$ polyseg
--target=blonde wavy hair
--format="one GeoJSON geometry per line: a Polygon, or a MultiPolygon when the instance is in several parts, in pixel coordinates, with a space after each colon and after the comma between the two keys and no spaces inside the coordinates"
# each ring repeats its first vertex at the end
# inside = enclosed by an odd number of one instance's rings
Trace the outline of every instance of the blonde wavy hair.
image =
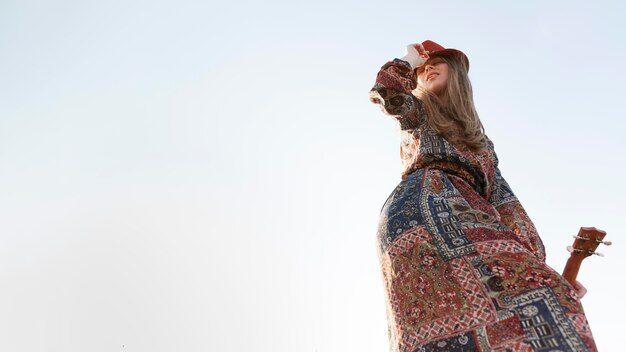
{"type": "Polygon", "coordinates": [[[472,87],[468,75],[468,70],[462,62],[454,57],[440,56],[448,65],[448,79],[446,87],[440,97],[418,86],[412,93],[424,102],[427,115],[426,119],[429,126],[455,146],[463,145],[475,152],[483,150],[487,145],[484,129],[474,105],[472,87]]]}

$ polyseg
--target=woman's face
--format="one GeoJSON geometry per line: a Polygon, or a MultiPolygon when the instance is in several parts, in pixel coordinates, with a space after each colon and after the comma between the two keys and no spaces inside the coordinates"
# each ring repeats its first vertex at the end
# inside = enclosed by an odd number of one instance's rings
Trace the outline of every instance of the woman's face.
{"type": "Polygon", "coordinates": [[[444,92],[447,84],[449,67],[446,61],[439,57],[433,57],[418,69],[418,85],[432,93],[439,96],[444,92]]]}

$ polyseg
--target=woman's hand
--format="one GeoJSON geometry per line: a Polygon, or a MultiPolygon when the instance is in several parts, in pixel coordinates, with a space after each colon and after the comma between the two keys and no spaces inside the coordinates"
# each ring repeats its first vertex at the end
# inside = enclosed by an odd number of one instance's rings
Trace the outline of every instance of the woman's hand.
{"type": "Polygon", "coordinates": [[[424,61],[428,60],[429,56],[425,49],[421,43],[414,43],[416,44],[411,44],[417,51],[419,56],[424,59],[424,61]]]}
{"type": "Polygon", "coordinates": [[[587,292],[587,289],[578,281],[576,281],[574,287],[576,290],[580,300],[582,298],[586,295],[587,292]]]}
{"type": "Polygon", "coordinates": [[[407,45],[406,50],[406,55],[401,59],[408,62],[409,62],[412,68],[414,69],[424,64],[429,57],[426,51],[421,43],[415,43],[407,45]]]}

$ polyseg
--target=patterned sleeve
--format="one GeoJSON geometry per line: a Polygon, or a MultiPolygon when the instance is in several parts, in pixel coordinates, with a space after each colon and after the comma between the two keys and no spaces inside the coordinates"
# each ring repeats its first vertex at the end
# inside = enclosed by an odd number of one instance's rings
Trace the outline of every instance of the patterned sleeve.
{"type": "Polygon", "coordinates": [[[369,98],[372,103],[379,104],[383,112],[388,115],[392,116],[398,120],[403,130],[416,128],[425,120],[425,110],[422,101],[416,98],[411,92],[416,86],[416,75],[408,62],[399,59],[395,59],[383,65],[378,73],[374,87],[369,91],[369,98]]]}
{"type": "Polygon", "coordinates": [[[538,234],[534,225],[525,210],[496,166],[495,171],[493,189],[489,201],[495,208],[501,216],[501,221],[514,232],[519,242],[527,248],[541,260],[545,261],[545,249],[542,241],[538,234]]]}

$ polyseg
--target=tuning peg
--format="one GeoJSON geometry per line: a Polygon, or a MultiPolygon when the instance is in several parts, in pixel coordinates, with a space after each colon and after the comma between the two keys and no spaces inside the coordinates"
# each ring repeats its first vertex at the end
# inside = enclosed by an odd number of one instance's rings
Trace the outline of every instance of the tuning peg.
{"type": "Polygon", "coordinates": [[[610,241],[601,241],[601,240],[596,242],[601,243],[607,246],[613,245],[612,244],[612,242],[610,241]]]}
{"type": "Polygon", "coordinates": [[[592,252],[589,254],[598,255],[600,257],[604,257],[604,254],[599,252],[592,252]]]}
{"type": "Polygon", "coordinates": [[[577,252],[575,253],[581,252],[581,250],[580,249],[576,249],[572,246],[570,245],[569,244],[566,248],[568,252],[573,253],[577,252]]]}
{"type": "Polygon", "coordinates": [[[584,241],[589,240],[589,239],[590,238],[581,236],[575,235],[571,236],[575,239],[582,240],[584,241]]]}

